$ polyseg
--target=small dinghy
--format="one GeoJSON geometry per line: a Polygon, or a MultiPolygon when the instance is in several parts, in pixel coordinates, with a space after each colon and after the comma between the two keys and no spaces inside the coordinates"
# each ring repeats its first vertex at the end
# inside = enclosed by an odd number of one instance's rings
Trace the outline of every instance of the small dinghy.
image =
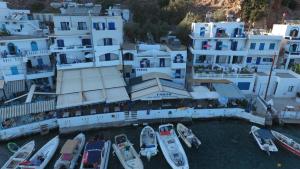
{"type": "Polygon", "coordinates": [[[24,161],[28,159],[34,150],[35,144],[35,142],[33,141],[31,141],[29,142],[18,149],[8,160],[3,166],[1,169],[16,169],[19,164],[24,161]]]}
{"type": "Polygon", "coordinates": [[[180,123],[178,123],[177,126],[177,131],[179,135],[180,138],[184,141],[186,145],[190,148],[193,146],[194,146],[198,149],[201,144],[201,141],[193,134],[192,130],[187,128],[187,127],[180,123]]]}
{"type": "Polygon", "coordinates": [[[97,136],[92,140],[87,142],[87,143],[85,147],[83,157],[81,163],[80,169],[107,169],[108,165],[109,157],[111,146],[111,141],[107,141],[97,136]]]}
{"type": "Polygon", "coordinates": [[[276,139],[279,144],[286,149],[291,152],[300,157],[300,144],[296,142],[292,139],[278,132],[271,130],[271,131],[273,135],[276,139]]]}
{"type": "Polygon", "coordinates": [[[44,169],[49,162],[53,156],[59,144],[59,137],[57,136],[52,139],[46,144],[37,152],[31,157],[29,161],[25,161],[21,163],[20,163],[18,167],[21,169],[44,169]]]}
{"type": "Polygon", "coordinates": [[[143,156],[147,157],[147,158],[149,161],[151,157],[156,155],[158,151],[157,148],[157,141],[155,132],[153,128],[149,126],[147,126],[142,129],[140,137],[140,147],[141,149],[140,154],[143,156]]]}
{"type": "Polygon", "coordinates": [[[165,158],[169,164],[172,168],[173,169],[189,169],[189,166],[187,157],[185,152],[176,134],[172,124],[167,124],[163,125],[159,125],[159,132],[155,133],[157,134],[157,138],[160,146],[165,158]]]}
{"type": "Polygon", "coordinates": [[[113,144],[113,148],[124,169],[144,169],[143,164],[139,156],[139,155],[136,151],[133,146],[127,138],[128,137],[124,134],[119,135],[115,136],[115,143],[113,144]]]}
{"type": "Polygon", "coordinates": [[[255,126],[252,126],[251,129],[250,133],[251,133],[259,146],[261,150],[266,151],[270,156],[270,152],[277,152],[278,150],[272,139],[273,139],[273,135],[272,134],[269,130],[263,129],[261,129],[255,126]]]}
{"type": "Polygon", "coordinates": [[[78,134],[73,140],[67,140],[63,146],[60,152],[60,154],[61,154],[59,158],[56,162],[54,166],[54,169],[74,169],[74,168],[81,153],[85,143],[85,135],[81,133],[82,134],[78,134]]]}

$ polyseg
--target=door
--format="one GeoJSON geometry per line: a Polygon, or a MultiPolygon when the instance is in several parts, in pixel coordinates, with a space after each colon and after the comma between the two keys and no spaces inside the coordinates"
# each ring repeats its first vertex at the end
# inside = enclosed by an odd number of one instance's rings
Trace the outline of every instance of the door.
{"type": "Polygon", "coordinates": [[[31,60],[28,60],[28,62],[26,64],[28,68],[32,68],[32,64],[31,60]]]}
{"type": "Polygon", "coordinates": [[[237,41],[233,41],[231,44],[231,50],[236,51],[237,49],[238,42],[237,41]]]}
{"type": "Polygon", "coordinates": [[[165,59],[164,58],[160,58],[160,67],[165,67],[165,59]]]}
{"type": "Polygon", "coordinates": [[[31,43],[31,50],[33,51],[37,51],[38,49],[37,42],[33,41],[31,43]]]}
{"type": "Polygon", "coordinates": [[[57,46],[60,47],[64,47],[64,40],[57,40],[57,46]]]}
{"type": "Polygon", "coordinates": [[[37,61],[39,66],[43,66],[43,59],[42,58],[38,58],[37,61]]]}
{"type": "Polygon", "coordinates": [[[253,62],[252,61],[252,57],[247,57],[247,58],[246,62],[249,63],[253,62]]]}
{"type": "Polygon", "coordinates": [[[67,61],[66,54],[61,54],[59,55],[60,57],[60,63],[63,64],[67,64],[67,61]]]}
{"type": "Polygon", "coordinates": [[[7,47],[8,47],[9,54],[11,55],[15,55],[16,53],[16,47],[13,43],[9,43],[7,47]]]}
{"type": "Polygon", "coordinates": [[[180,78],[181,76],[181,69],[176,69],[175,74],[175,78],[180,78]]]}
{"type": "Polygon", "coordinates": [[[82,46],[91,46],[91,40],[89,39],[82,39],[82,46]]]}
{"type": "Polygon", "coordinates": [[[257,57],[256,62],[257,65],[259,65],[261,61],[261,57],[257,57]]]}
{"type": "Polygon", "coordinates": [[[110,53],[106,53],[108,54],[105,54],[105,61],[110,61],[111,59],[110,53]]]}
{"type": "Polygon", "coordinates": [[[10,67],[12,75],[16,75],[19,74],[18,70],[16,66],[12,66],[11,69],[10,67]]]}

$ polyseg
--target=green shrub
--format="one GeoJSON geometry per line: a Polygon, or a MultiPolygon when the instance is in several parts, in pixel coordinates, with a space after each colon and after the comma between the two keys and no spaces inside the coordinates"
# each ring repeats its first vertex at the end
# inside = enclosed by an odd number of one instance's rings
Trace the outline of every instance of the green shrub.
{"type": "Polygon", "coordinates": [[[295,10],[297,6],[297,2],[294,0],[282,0],[282,5],[287,7],[292,10],[295,10]]]}
{"type": "Polygon", "coordinates": [[[45,5],[44,4],[39,2],[34,2],[36,3],[31,4],[30,9],[32,12],[40,12],[45,9],[45,5]]]}

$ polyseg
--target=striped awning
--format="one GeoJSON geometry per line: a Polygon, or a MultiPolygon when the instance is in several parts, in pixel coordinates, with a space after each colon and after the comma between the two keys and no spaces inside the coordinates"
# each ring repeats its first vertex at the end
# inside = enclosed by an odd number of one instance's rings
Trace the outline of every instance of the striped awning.
{"type": "Polygon", "coordinates": [[[56,102],[55,99],[51,99],[53,100],[41,101],[30,103],[16,105],[12,105],[3,107],[0,107],[0,114],[1,120],[4,120],[8,118],[11,118],[25,115],[32,114],[49,111],[55,110],[56,106],[56,102]]]}

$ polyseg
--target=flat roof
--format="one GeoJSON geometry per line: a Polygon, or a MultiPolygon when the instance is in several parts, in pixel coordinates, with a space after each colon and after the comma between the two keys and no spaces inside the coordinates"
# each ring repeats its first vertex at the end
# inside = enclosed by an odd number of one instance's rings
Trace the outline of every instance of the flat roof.
{"type": "Polygon", "coordinates": [[[222,96],[227,98],[230,99],[244,99],[245,97],[243,93],[238,89],[238,87],[231,83],[230,84],[218,83],[214,83],[213,86],[216,91],[217,92],[222,96]]]}
{"type": "Polygon", "coordinates": [[[276,73],[276,76],[279,76],[281,78],[297,78],[295,76],[289,73],[276,73]]]}
{"type": "Polygon", "coordinates": [[[121,74],[116,67],[104,67],[100,68],[85,68],[81,69],[61,70],[57,71],[57,85],[56,92],[58,96],[57,99],[57,108],[61,108],[92,104],[103,102],[109,103],[129,100],[129,97],[125,88],[126,84],[121,74]]]}

